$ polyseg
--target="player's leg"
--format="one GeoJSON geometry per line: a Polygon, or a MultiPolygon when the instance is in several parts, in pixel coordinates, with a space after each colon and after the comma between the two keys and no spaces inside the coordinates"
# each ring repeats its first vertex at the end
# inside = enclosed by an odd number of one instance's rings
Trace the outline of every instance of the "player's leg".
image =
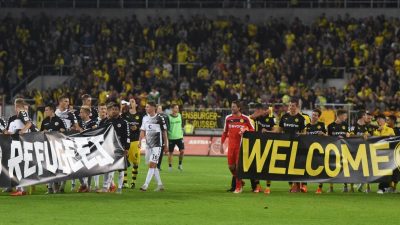
{"type": "Polygon", "coordinates": [[[54,185],[53,181],[52,183],[48,183],[47,186],[47,192],[44,194],[53,194],[55,191],[55,189],[53,189],[54,185]]]}
{"type": "Polygon", "coordinates": [[[234,192],[233,193],[237,194],[242,192],[243,191],[242,186],[242,180],[238,178],[237,173],[237,167],[239,158],[239,154],[240,148],[239,146],[234,148],[234,159],[233,159],[235,163],[234,171],[236,178],[236,187],[234,192]]]}
{"type": "Polygon", "coordinates": [[[301,182],[303,183],[298,183],[300,186],[300,191],[304,193],[307,193],[308,189],[307,191],[307,183],[305,182],[301,182]]]}
{"type": "Polygon", "coordinates": [[[231,188],[226,191],[230,192],[234,192],[236,188],[236,178],[235,173],[236,175],[235,167],[236,169],[235,159],[232,153],[233,153],[233,150],[230,150],[232,149],[228,147],[227,157],[228,163],[228,167],[232,175],[231,188]]]}
{"type": "Polygon", "coordinates": [[[161,167],[162,161],[164,155],[163,151],[161,151],[159,161],[157,164],[157,169],[158,167],[159,171],[161,171],[161,167]]]}
{"type": "Polygon", "coordinates": [[[267,180],[266,183],[266,189],[264,191],[265,194],[270,194],[271,190],[270,189],[271,185],[271,181],[269,180],[267,180]]]}
{"type": "Polygon", "coordinates": [[[94,178],[95,190],[95,191],[99,190],[99,186],[100,188],[99,184],[99,180],[100,176],[98,175],[96,175],[92,178],[94,178]]]}
{"type": "Polygon", "coordinates": [[[134,189],[136,185],[136,182],[138,173],[138,169],[140,162],[140,150],[138,147],[138,141],[136,141],[131,143],[131,147],[130,152],[132,148],[132,156],[131,160],[132,166],[132,177],[131,188],[134,189]]]}
{"type": "MultiPolygon", "coordinates": [[[[157,188],[153,191],[164,191],[164,187],[160,176],[159,170],[156,166],[154,169],[154,176],[156,180],[157,184],[157,188]]],[[[161,152],[158,154],[161,154],[162,150],[160,147],[158,151],[161,152]]]]}
{"type": "Polygon", "coordinates": [[[252,188],[252,191],[255,193],[259,193],[261,189],[261,186],[259,180],[254,179],[250,179],[251,184],[252,188]]]}
{"type": "Polygon", "coordinates": [[[185,151],[183,139],[179,139],[177,145],[179,149],[180,154],[179,155],[179,163],[178,168],[181,172],[183,170],[182,161],[183,163],[184,151],[185,151]]]}
{"type": "Polygon", "coordinates": [[[158,175],[156,178],[157,182],[161,181],[160,176],[159,178],[159,173],[156,172],[156,169],[158,172],[157,166],[158,160],[161,152],[161,148],[159,147],[155,147],[157,148],[151,148],[150,150],[149,167],[145,182],[140,189],[142,191],[146,191],[151,181],[153,176],[157,173],[158,175]]]}
{"type": "Polygon", "coordinates": [[[318,187],[315,193],[318,194],[322,194],[323,183],[319,183],[318,187]]]}
{"type": "Polygon", "coordinates": [[[80,186],[78,190],[78,192],[88,192],[88,187],[86,182],[86,178],[79,178],[80,186]]]}
{"type": "Polygon", "coordinates": [[[172,165],[173,157],[173,153],[175,146],[175,141],[173,140],[169,140],[169,146],[167,147],[169,147],[168,151],[169,149],[168,159],[169,171],[172,171],[172,165]]]}
{"type": "Polygon", "coordinates": [[[128,188],[128,181],[126,180],[128,180],[127,176],[128,178],[127,172],[130,166],[131,165],[129,161],[127,161],[127,167],[124,171],[123,169],[123,181],[122,188],[128,188]]]}
{"type": "Polygon", "coordinates": [[[117,193],[120,194],[122,193],[122,188],[125,186],[126,182],[124,174],[125,174],[125,170],[119,170],[118,173],[119,171],[118,182],[118,186],[117,193]]]}
{"type": "Polygon", "coordinates": [[[23,187],[17,186],[16,189],[17,190],[9,195],[13,196],[21,196],[26,195],[26,192],[23,187]]]}

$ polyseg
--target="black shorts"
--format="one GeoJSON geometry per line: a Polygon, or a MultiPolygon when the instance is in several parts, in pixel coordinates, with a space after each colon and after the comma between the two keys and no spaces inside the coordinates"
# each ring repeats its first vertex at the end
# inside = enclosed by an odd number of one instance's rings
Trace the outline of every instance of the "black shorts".
{"type": "Polygon", "coordinates": [[[171,154],[174,150],[175,146],[178,146],[179,151],[180,151],[184,150],[184,144],[183,139],[177,139],[175,140],[169,140],[169,152],[171,152],[171,154]]]}

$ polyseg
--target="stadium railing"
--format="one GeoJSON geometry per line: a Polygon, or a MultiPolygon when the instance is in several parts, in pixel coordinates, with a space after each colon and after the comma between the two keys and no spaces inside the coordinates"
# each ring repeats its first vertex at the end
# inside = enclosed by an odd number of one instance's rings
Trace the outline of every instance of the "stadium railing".
{"type": "Polygon", "coordinates": [[[59,76],[65,76],[70,75],[69,70],[72,67],[68,65],[59,66],[49,65],[42,65],[35,69],[35,70],[28,72],[27,76],[11,89],[10,94],[10,98],[14,98],[15,94],[16,95],[22,90],[32,81],[37,77],[40,76],[44,75],[59,76]]]}
{"type": "Polygon", "coordinates": [[[400,8],[400,0],[326,0],[322,1],[318,0],[271,0],[229,0],[199,0],[195,1],[189,0],[71,0],[32,0],[28,1],[23,1],[19,2],[15,1],[0,1],[0,7],[37,8],[400,8]]]}

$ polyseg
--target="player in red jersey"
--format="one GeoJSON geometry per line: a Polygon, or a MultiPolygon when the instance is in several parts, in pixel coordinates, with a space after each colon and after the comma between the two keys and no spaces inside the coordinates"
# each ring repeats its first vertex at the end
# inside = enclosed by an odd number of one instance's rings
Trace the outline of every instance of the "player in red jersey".
{"type": "Polygon", "coordinates": [[[228,163],[229,169],[233,175],[232,180],[232,188],[228,191],[232,191],[235,193],[242,193],[242,181],[236,177],[236,173],[237,165],[239,157],[240,146],[242,135],[245,131],[254,131],[254,128],[250,121],[249,117],[241,113],[241,107],[238,101],[233,101],[231,105],[232,114],[228,115],[225,120],[224,130],[221,139],[221,154],[224,154],[223,145],[227,137],[228,139],[228,163]]]}

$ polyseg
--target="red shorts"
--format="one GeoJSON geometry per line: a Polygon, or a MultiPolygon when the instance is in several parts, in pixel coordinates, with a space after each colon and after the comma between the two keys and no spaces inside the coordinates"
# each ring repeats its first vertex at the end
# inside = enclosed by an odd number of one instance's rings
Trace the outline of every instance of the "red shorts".
{"type": "Polygon", "coordinates": [[[235,165],[237,164],[239,159],[240,145],[236,145],[234,146],[228,146],[227,159],[228,157],[228,165],[235,165]]]}

